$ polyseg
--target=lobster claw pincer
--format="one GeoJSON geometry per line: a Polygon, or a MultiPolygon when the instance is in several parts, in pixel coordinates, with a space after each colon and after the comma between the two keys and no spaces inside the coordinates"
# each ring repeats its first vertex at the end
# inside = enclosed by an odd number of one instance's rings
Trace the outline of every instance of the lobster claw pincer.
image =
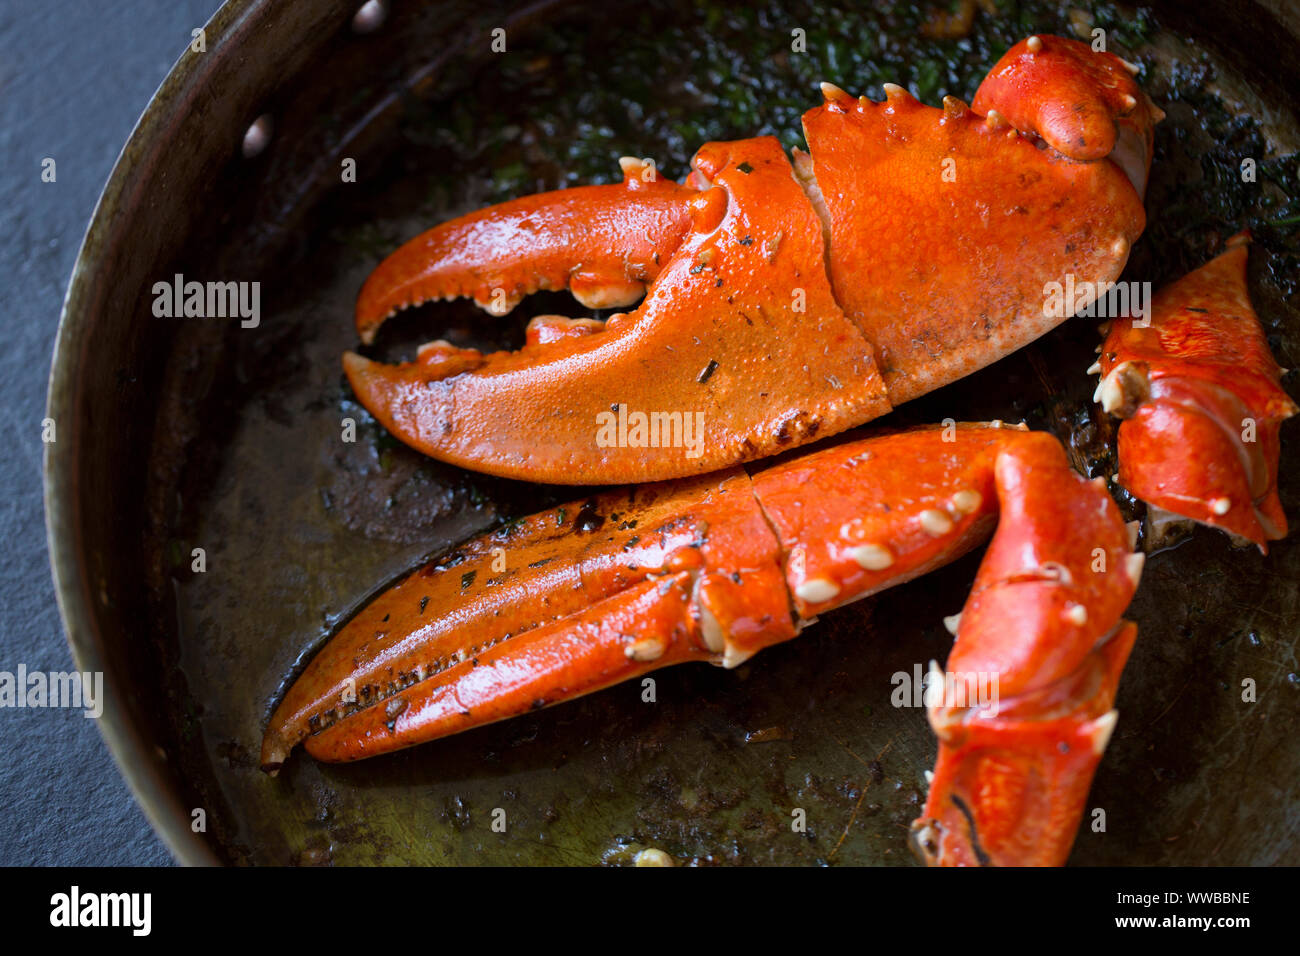
{"type": "Polygon", "coordinates": [[[891,409],[868,342],[835,303],[825,271],[821,225],[775,138],[762,138],[718,146],[715,185],[688,200],[689,231],[635,313],[614,317],[599,331],[563,336],[506,353],[466,358],[463,351],[437,346],[415,362],[397,366],[379,364],[349,353],[344,366],[357,396],[389,430],[425,453],[466,467],[510,477],[566,483],[612,484],[709,471],[772,453],[820,434],[832,434],[891,409]],[[608,430],[620,417],[666,415],[670,434],[637,436],[608,430]],[[736,416],[744,415],[744,428],[733,427],[736,416]]]}

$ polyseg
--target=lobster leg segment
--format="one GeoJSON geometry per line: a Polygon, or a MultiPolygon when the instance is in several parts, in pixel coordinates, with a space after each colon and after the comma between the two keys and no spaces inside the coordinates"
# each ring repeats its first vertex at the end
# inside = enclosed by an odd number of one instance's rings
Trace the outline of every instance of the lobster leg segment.
{"type": "Polygon", "coordinates": [[[1033,433],[1001,450],[993,467],[1001,518],[960,618],[946,672],[932,674],[930,720],[941,747],[923,816],[913,824],[914,844],[925,861],[932,864],[1061,865],[1069,853],[1094,771],[1116,717],[1109,707],[1136,630],[1120,619],[1139,583],[1143,556],[1131,554],[1128,530],[1103,485],[1086,481],[1071,470],[1059,443],[1033,433]],[[970,688],[985,688],[985,700],[973,701],[970,688]]]}
{"type": "Polygon", "coordinates": [[[798,156],[800,173],[824,207],[829,230],[831,280],[838,301],[872,345],[895,406],[978,370],[1049,331],[1070,316],[1051,306],[1045,290],[1072,274],[1077,282],[1109,282],[1118,278],[1145,223],[1141,199],[1118,166],[1108,161],[1077,162],[1049,149],[1040,149],[993,111],[985,117],[951,97],[941,110],[923,105],[899,86],[888,85],[885,102],[874,103],[831,88],[824,105],[805,114],[803,122],[811,156],[798,156]]]}
{"type": "Polygon", "coordinates": [[[683,240],[690,224],[688,204],[696,191],[659,177],[653,167],[625,158],[622,184],[580,187],[533,195],[483,209],[435,227],[403,244],[368,277],[356,304],[356,328],[363,342],[370,343],[385,319],[398,310],[433,300],[470,297],[492,314],[506,314],[527,295],[540,290],[568,290],[588,308],[616,308],[635,304],[683,240]]]}
{"type": "Polygon", "coordinates": [[[997,517],[992,465],[1002,445],[1025,434],[1016,429],[963,426],[949,430],[924,428],[841,445],[754,472],[754,491],[782,546],[787,585],[800,620],[808,621],[821,613],[921,575],[954,560],[987,540],[997,517]]]}
{"type": "Polygon", "coordinates": [[[1232,237],[1224,254],[1157,293],[1147,323],[1124,317],[1113,321],[1095,369],[1102,376],[1096,395],[1105,410],[1122,418],[1118,439],[1121,482],[1131,493],[1151,505],[1247,539],[1266,551],[1268,541],[1285,537],[1288,526],[1277,493],[1280,426],[1298,409],[1280,385],[1280,373],[1248,296],[1246,277],[1248,232],[1232,237]]]}
{"type": "MultiPolygon", "coordinates": [[[[919,857],[929,865],[962,866],[971,865],[1060,866],[1066,861],[1085,808],[1086,794],[1119,715],[1111,708],[1119,678],[1137,634],[1136,624],[1127,621],[1101,640],[1069,678],[1024,697],[998,701],[997,708],[979,705],[961,712],[947,707],[931,708],[931,722],[939,738],[939,753],[922,817],[912,824],[912,842],[919,857]]],[[[935,685],[961,691],[969,686],[933,670],[935,685]]]]}
{"type": "Polygon", "coordinates": [[[349,353],[344,366],[358,399],[393,433],[425,454],[459,465],[508,477],[559,483],[619,483],[705,472],[777,452],[820,435],[834,434],[892,408],[869,344],[837,304],[828,282],[821,223],[777,141],[770,137],[704,147],[713,185],[690,201],[691,230],[635,312],[610,319],[601,331],[538,337],[519,351],[474,357],[468,366],[439,346],[415,362],[388,367],[349,353]]]}

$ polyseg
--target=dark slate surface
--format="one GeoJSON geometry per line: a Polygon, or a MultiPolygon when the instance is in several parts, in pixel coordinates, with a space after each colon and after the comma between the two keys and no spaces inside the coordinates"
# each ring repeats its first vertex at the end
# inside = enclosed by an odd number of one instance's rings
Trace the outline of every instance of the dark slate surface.
{"type": "MultiPolygon", "coordinates": [[[[0,671],[72,669],[72,662],[57,612],[46,551],[41,480],[41,431],[49,366],[61,303],[81,239],[99,193],[140,112],[189,41],[191,30],[204,24],[220,4],[215,0],[47,0],[0,5],[0,207],[0,312],[4,339],[0,351],[0,392],[11,439],[0,454],[0,480],[7,492],[0,501],[0,671]],[[57,182],[41,182],[41,163],[46,156],[56,160],[57,182]]],[[[0,864],[169,864],[172,858],[152,830],[120,776],[94,721],[73,710],[2,709],[0,718],[0,864]]]]}

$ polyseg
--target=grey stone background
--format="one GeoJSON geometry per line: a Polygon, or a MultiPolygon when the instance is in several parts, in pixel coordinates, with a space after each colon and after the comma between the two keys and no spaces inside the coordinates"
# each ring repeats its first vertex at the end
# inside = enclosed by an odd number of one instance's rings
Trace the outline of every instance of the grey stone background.
{"type": "MultiPolygon", "coordinates": [[[[221,6],[216,0],[5,0],[0,5],[0,320],[0,405],[7,425],[8,443],[0,458],[0,671],[72,669],[72,661],[57,612],[46,548],[41,477],[41,431],[49,367],[61,304],[77,251],[98,195],[139,115],[198,27],[221,6]],[[57,182],[41,182],[41,163],[46,156],[57,161],[57,182]]],[[[94,721],[68,710],[0,709],[0,865],[166,865],[172,861],[123,782],[94,721]]]]}

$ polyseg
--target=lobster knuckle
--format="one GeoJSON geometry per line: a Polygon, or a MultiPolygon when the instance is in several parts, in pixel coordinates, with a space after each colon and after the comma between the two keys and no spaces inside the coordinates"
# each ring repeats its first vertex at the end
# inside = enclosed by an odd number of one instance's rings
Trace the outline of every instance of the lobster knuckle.
{"type": "Polygon", "coordinates": [[[1138,85],[1129,64],[1113,53],[1095,51],[1080,41],[1051,36],[1034,36],[1013,46],[992,69],[972,100],[972,108],[981,115],[997,113],[1018,130],[1040,138],[1054,151],[1075,162],[1095,162],[1109,157],[1124,171],[1140,197],[1144,191],[1152,154],[1155,126],[1164,116],[1138,85]]]}
{"type": "Polygon", "coordinates": [[[1050,684],[1019,696],[998,696],[995,706],[931,707],[929,719],[941,744],[922,816],[911,825],[913,851],[928,865],[1062,866],[1069,853],[1095,772],[1119,716],[1112,706],[1121,673],[1136,638],[1136,626],[1123,621],[1100,640],[1074,670],[1050,684]]]}
{"type": "Polygon", "coordinates": [[[1073,473],[1058,442],[1040,433],[1030,433],[1001,453],[995,465],[1000,521],[962,613],[961,628],[947,667],[951,671],[998,674],[1002,693],[1015,696],[1052,683],[1075,670],[1100,638],[1114,629],[1138,585],[1131,572],[1129,532],[1107,491],[1073,473]]]}

